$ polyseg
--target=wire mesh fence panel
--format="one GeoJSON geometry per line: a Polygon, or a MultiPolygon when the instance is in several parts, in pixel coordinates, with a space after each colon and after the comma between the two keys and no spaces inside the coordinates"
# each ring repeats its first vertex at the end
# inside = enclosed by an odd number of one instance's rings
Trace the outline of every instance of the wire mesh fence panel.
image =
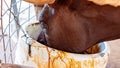
{"type": "Polygon", "coordinates": [[[30,23],[36,21],[36,17],[34,9],[34,5],[32,4],[30,4],[21,0],[1,0],[0,3],[0,59],[2,63],[14,63],[15,56],[15,52],[17,44],[19,40],[19,38],[22,38],[20,37],[26,34],[25,31],[25,26],[30,23]]]}

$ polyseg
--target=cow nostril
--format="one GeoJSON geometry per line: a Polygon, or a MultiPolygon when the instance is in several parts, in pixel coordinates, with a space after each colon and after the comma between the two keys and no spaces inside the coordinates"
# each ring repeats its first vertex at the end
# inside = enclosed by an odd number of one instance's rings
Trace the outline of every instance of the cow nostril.
{"type": "Polygon", "coordinates": [[[43,22],[40,22],[41,27],[44,29],[48,29],[48,25],[43,22]]]}

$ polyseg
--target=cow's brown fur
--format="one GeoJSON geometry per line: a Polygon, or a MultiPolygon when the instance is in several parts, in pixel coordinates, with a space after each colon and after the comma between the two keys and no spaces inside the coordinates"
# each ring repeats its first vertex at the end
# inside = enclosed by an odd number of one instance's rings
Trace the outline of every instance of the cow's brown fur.
{"type": "Polygon", "coordinates": [[[120,7],[115,7],[108,5],[101,6],[93,3],[86,0],[57,0],[54,4],[45,6],[41,14],[40,21],[44,27],[43,26],[43,31],[45,35],[45,37],[39,37],[39,39],[38,41],[41,42],[40,39],[43,38],[47,41],[46,45],[57,49],[66,51],[71,52],[78,53],[82,52],[88,48],[92,46],[101,42],[111,40],[120,38],[120,7]],[[54,13],[52,12],[53,10],[54,12],[54,13]]]}

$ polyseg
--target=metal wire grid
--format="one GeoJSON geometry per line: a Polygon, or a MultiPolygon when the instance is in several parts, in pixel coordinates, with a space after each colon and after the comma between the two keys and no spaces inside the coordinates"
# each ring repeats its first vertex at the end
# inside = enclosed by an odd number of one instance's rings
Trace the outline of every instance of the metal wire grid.
{"type": "Polygon", "coordinates": [[[34,11],[32,10],[34,10],[34,6],[31,4],[25,2],[21,0],[1,0],[1,19],[0,17],[1,26],[0,33],[1,31],[0,38],[0,59],[2,62],[3,63],[14,63],[15,55],[16,46],[19,40],[19,38],[22,38],[20,37],[26,34],[24,28],[25,30],[25,25],[29,24],[28,23],[36,21],[36,16],[34,11]]]}

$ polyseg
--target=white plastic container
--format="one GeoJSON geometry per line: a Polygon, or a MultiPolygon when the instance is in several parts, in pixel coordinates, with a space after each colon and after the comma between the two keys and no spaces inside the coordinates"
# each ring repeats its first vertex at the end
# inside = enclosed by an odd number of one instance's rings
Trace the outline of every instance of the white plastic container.
{"type": "Polygon", "coordinates": [[[105,42],[99,44],[95,46],[90,49],[87,50],[87,52],[92,53],[94,54],[77,54],[65,52],[58,50],[50,48],[36,41],[41,30],[40,24],[38,23],[34,23],[36,24],[29,24],[31,25],[27,26],[26,31],[28,34],[28,36],[31,37],[26,39],[26,37],[21,39],[20,38],[19,45],[17,45],[16,57],[15,62],[16,60],[16,64],[20,64],[28,66],[31,66],[37,68],[105,68],[107,63],[110,52],[110,50],[108,46],[105,42]],[[28,46],[31,45],[31,48],[28,46]],[[27,45],[26,43],[27,41],[27,45]]]}

